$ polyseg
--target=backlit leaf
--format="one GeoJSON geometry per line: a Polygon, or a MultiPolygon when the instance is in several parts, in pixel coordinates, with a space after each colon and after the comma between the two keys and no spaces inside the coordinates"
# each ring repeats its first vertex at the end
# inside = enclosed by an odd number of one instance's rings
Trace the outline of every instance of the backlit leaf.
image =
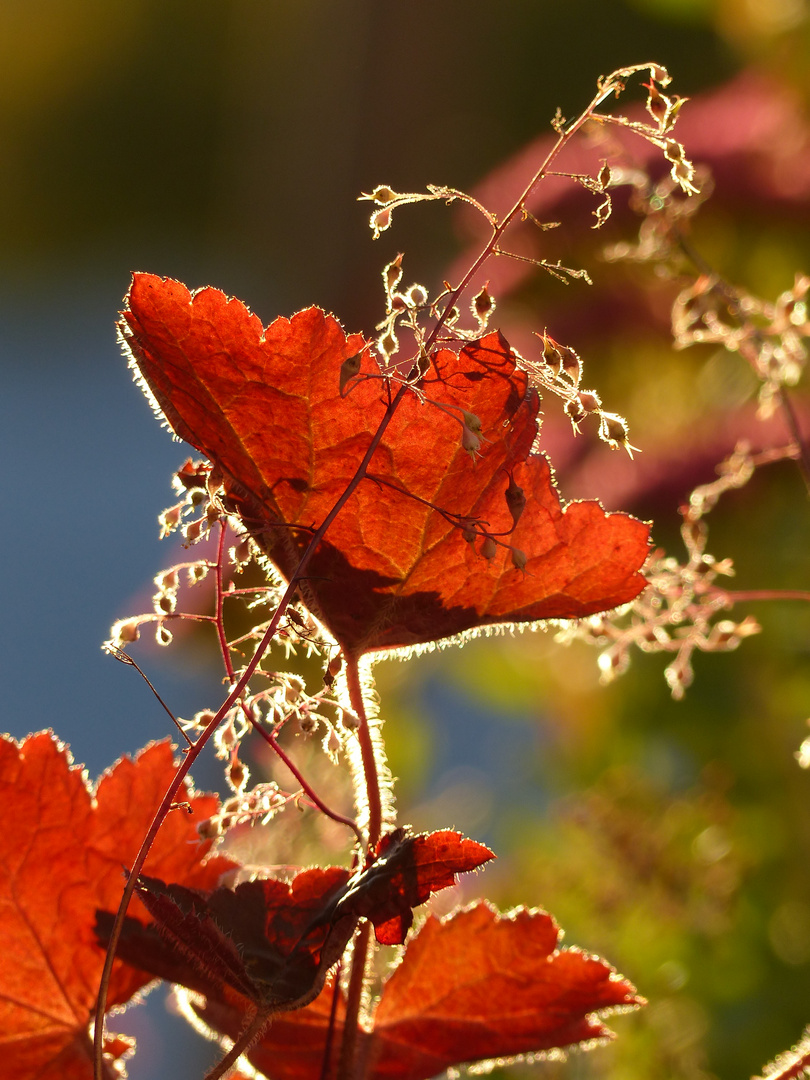
{"type": "MultiPolygon", "coordinates": [[[[504,338],[495,332],[457,353],[444,349],[434,355],[420,392],[408,391],[387,426],[365,476],[338,515],[308,567],[303,590],[308,603],[347,652],[357,655],[438,640],[486,625],[584,616],[632,600],[645,585],[639,571],[647,552],[647,527],[623,514],[606,515],[596,502],[573,503],[563,511],[545,457],[531,453],[537,431],[538,400],[504,338]],[[463,442],[465,412],[479,420],[482,439],[474,460],[463,442]],[[505,492],[516,484],[524,490],[528,502],[515,528],[505,492]],[[472,524],[475,542],[463,539],[472,524]]],[[[313,307],[266,327],[240,303],[209,287],[192,294],[179,282],[136,274],[120,326],[123,342],[146,389],[175,432],[207,456],[223,475],[226,490],[254,538],[288,579],[294,573],[311,536],[347,488],[387,411],[387,390],[367,343],[359,335],[346,336],[334,318],[313,307]],[[341,367],[360,352],[361,374],[341,397],[341,367]]]]}

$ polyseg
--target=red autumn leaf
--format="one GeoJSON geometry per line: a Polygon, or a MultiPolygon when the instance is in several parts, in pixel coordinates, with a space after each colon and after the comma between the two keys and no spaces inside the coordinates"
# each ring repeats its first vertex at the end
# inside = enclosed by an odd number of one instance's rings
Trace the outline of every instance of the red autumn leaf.
{"type": "MultiPolygon", "coordinates": [[[[0,970],[0,1049],[4,1072],[18,1080],[88,1080],[92,1075],[92,1042],[87,1030],[94,1012],[104,954],[92,932],[97,908],[116,909],[124,888],[123,866],[132,861],[175,769],[169,743],[152,744],[133,760],[124,758],[101,777],[94,796],[80,767],[72,767],[68,750],[47,731],[17,743],[7,737],[0,738],[0,800],[14,824],[0,833],[0,939],[3,943],[3,961],[0,970]]],[[[178,811],[168,817],[145,864],[151,870],[194,885],[210,888],[230,863],[222,858],[200,863],[210,845],[199,842],[194,825],[217,810],[217,799],[185,791],[180,797],[188,800],[193,814],[178,811]]],[[[118,961],[114,968],[108,1004],[122,1004],[151,979],[149,974],[118,961]]],[[[112,1058],[124,1052],[129,1041],[111,1035],[107,1044],[112,1058]]],[[[130,909],[140,919],[149,916],[137,902],[130,909]]]]}
{"type": "MultiPolygon", "coordinates": [[[[290,883],[270,878],[239,884],[235,889],[219,888],[208,894],[149,878],[139,878],[137,892],[162,934],[134,919],[127,919],[117,955],[155,975],[230,1004],[236,1000],[228,988],[254,1004],[284,1010],[299,1008],[313,1000],[322,988],[329,969],[342,955],[362,915],[374,924],[378,941],[385,944],[403,944],[413,919],[412,908],[424,902],[432,893],[453,885],[457,874],[471,870],[493,857],[489,849],[452,831],[410,836],[402,828],[382,838],[367,867],[354,875],[340,867],[312,868],[298,873],[290,883]]],[[[102,942],[109,933],[112,918],[101,912],[97,926],[102,942]]]]}
{"type": "MultiPolygon", "coordinates": [[[[573,503],[563,511],[544,456],[531,453],[537,430],[538,401],[503,337],[494,333],[456,353],[444,349],[434,355],[420,395],[407,393],[390,421],[363,480],[348,499],[308,567],[306,589],[311,606],[347,652],[355,655],[436,640],[489,624],[581,617],[634,599],[645,585],[639,571],[647,552],[647,527],[623,514],[606,515],[596,502],[573,503]],[[474,461],[462,444],[462,410],[479,418],[483,440],[474,461]],[[468,544],[461,533],[470,520],[497,539],[493,558],[482,556],[483,539],[468,544]],[[526,493],[527,505],[515,528],[505,496],[510,479],[526,493]],[[527,558],[523,571],[513,565],[513,548],[527,558]]],[[[294,572],[311,535],[347,488],[386,413],[385,391],[369,347],[358,334],[347,337],[334,318],[313,307],[266,327],[240,303],[209,287],[192,294],[179,282],[135,274],[120,327],[122,340],[146,389],[175,432],[211,459],[223,476],[226,489],[255,539],[288,579],[294,572]],[[342,365],[361,352],[360,374],[343,398],[340,391],[342,365]]]]}
{"type": "MultiPolygon", "coordinates": [[[[644,1004],[633,987],[602,960],[575,948],[559,949],[559,931],[552,917],[543,912],[521,909],[501,917],[486,902],[481,902],[442,921],[431,916],[409,944],[402,960],[385,985],[369,1031],[361,1033],[360,1061],[366,1080],[425,1080],[461,1064],[547,1051],[612,1038],[612,1033],[597,1017],[614,1009],[644,1004]]],[[[333,993],[329,987],[307,1009],[285,1015],[282,1027],[273,1022],[247,1057],[269,1080],[320,1080],[333,993]],[[290,1049],[299,1044],[307,1050],[288,1059],[290,1049]]],[[[191,1002],[193,1010],[213,1031],[235,1038],[243,1020],[232,1006],[211,1000],[191,1002]]],[[[335,1043],[340,1045],[344,1007],[342,996],[338,1003],[335,1043]]]]}
{"type": "MultiPolygon", "coordinates": [[[[187,977],[186,960],[192,961],[191,988],[227,985],[255,1004],[290,1010],[308,1003],[320,992],[329,968],[341,957],[357,925],[357,915],[338,906],[351,874],[340,867],[314,868],[300,872],[290,883],[276,879],[263,879],[239,884],[235,889],[219,888],[207,895],[150,878],[139,878],[137,891],[167,940],[158,974],[175,982],[187,977]],[[173,956],[180,964],[172,970],[173,956]]],[[[130,957],[131,962],[142,963],[136,929],[130,926],[126,942],[122,942],[121,956],[130,957]]]]}
{"type": "Polygon", "coordinates": [[[389,945],[402,944],[413,921],[412,909],[426,901],[432,893],[453,885],[456,874],[473,870],[494,857],[492,852],[482,844],[462,837],[456,832],[448,830],[408,837],[404,829],[398,829],[382,838],[377,848],[372,865],[351,883],[339,906],[366,917],[373,923],[378,942],[389,945]]]}
{"type": "Polygon", "coordinates": [[[443,921],[430,916],[385,986],[374,1018],[367,1057],[374,1080],[425,1080],[456,1064],[539,1052],[612,1037],[612,1033],[593,1014],[621,1006],[642,1004],[633,987],[602,960],[574,948],[558,949],[560,933],[550,914],[522,909],[503,917],[483,901],[443,921]]]}

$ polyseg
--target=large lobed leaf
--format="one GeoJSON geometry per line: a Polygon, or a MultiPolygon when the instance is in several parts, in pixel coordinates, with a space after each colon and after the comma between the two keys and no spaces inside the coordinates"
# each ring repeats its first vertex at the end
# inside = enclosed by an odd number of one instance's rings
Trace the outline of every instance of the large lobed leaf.
{"type": "MultiPolygon", "coordinates": [[[[68,750],[49,732],[42,732],[18,743],[7,737],[0,738],[0,802],[6,810],[7,824],[0,833],[0,940],[3,944],[0,971],[0,1051],[3,1074],[19,1080],[87,1080],[92,1074],[92,1048],[87,1029],[94,1012],[104,954],[93,932],[97,908],[117,909],[124,885],[123,867],[131,864],[175,769],[170,743],[149,745],[133,761],[125,757],[102,776],[94,793],[81,769],[72,765],[68,750]]],[[[217,811],[217,798],[185,790],[179,797],[188,801],[192,813],[177,811],[168,817],[153,846],[146,864],[149,870],[195,886],[210,888],[230,863],[220,858],[201,863],[211,845],[199,842],[194,825],[217,811]]],[[[116,961],[108,1004],[122,1004],[153,977],[139,968],[116,961]]],[[[128,1042],[112,1036],[107,1044],[111,1058],[122,1055],[128,1042]]],[[[135,918],[149,919],[145,909],[136,901],[130,910],[135,918]]]]}
{"type": "MultiPolygon", "coordinates": [[[[559,929],[545,912],[520,909],[503,917],[484,901],[443,920],[430,916],[383,987],[382,996],[361,1039],[361,1070],[366,1080],[427,1080],[451,1067],[471,1062],[538,1053],[578,1045],[584,1046],[613,1037],[598,1015],[619,1008],[635,1007],[643,1003],[632,985],[602,960],[575,948],[559,949],[559,929]]],[[[248,1055],[250,1062],[271,1080],[320,1080],[325,1051],[340,1045],[345,1004],[340,994],[337,1001],[332,1042],[327,1041],[335,986],[329,985],[308,1007],[275,1020],[248,1055]]],[[[234,1039],[242,1026],[241,1013],[217,997],[191,998],[189,1005],[211,1031],[234,1039]]]]}
{"type": "MultiPolygon", "coordinates": [[[[491,850],[452,831],[412,835],[400,829],[384,837],[363,868],[353,875],[339,867],[315,867],[301,871],[290,882],[269,878],[242,883],[234,889],[219,888],[207,893],[145,877],[138,881],[138,894],[160,929],[127,919],[118,954],[134,965],[145,966],[155,975],[203,993],[211,999],[235,1004],[242,1012],[250,1003],[277,1011],[301,1008],[319,995],[328,972],[343,953],[362,916],[372,921],[379,942],[402,945],[413,920],[412,910],[435,892],[455,884],[456,874],[474,870],[493,857],[491,850]]],[[[112,921],[102,913],[98,924],[103,939],[112,921]]]]}
{"type": "MultiPolygon", "coordinates": [[[[346,651],[357,655],[432,641],[486,625],[584,616],[632,600],[645,585],[639,571],[647,552],[648,528],[625,514],[608,515],[594,502],[573,503],[563,510],[545,457],[531,452],[537,431],[538,402],[504,337],[495,332],[461,350],[436,352],[419,394],[408,391],[394,414],[359,486],[348,499],[308,567],[305,589],[310,605],[346,651]],[[482,540],[468,544],[458,523],[471,518],[500,539],[494,558],[482,557],[482,540]],[[462,410],[479,417],[484,440],[474,461],[462,445],[462,410]],[[510,478],[525,491],[527,505],[514,530],[505,494],[510,478]],[[512,565],[512,546],[527,556],[523,571],[512,565]]],[[[346,336],[336,320],[314,307],[265,327],[242,303],[208,287],[192,294],[179,282],[139,273],[134,278],[120,325],[122,339],[145,389],[175,432],[214,462],[253,537],[288,579],[294,572],[311,536],[347,488],[386,413],[386,391],[368,344],[358,335],[346,336]],[[353,381],[345,398],[340,393],[342,364],[362,352],[361,378],[353,381]]]]}

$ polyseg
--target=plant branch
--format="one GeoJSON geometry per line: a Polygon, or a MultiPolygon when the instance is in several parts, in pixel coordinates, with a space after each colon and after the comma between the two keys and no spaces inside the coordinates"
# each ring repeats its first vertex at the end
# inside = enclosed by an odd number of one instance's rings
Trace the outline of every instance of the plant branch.
{"type": "Polygon", "coordinates": [[[344,1030],[337,1076],[337,1080],[356,1080],[356,1057],[359,1029],[359,1017],[363,994],[364,984],[371,942],[371,924],[365,920],[361,925],[355,938],[347,996],[347,1007],[344,1030]]]}
{"type": "Polygon", "coordinates": [[[219,1080],[226,1075],[244,1053],[249,1050],[262,1034],[272,1017],[273,1009],[266,1006],[257,1009],[255,1013],[227,1053],[219,1063],[205,1075],[204,1080],[219,1080]]]}

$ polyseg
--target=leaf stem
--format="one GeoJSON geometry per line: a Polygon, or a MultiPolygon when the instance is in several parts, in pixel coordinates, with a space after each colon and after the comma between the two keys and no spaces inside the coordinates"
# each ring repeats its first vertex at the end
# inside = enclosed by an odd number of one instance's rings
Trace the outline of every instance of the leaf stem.
{"type": "MultiPolygon", "coordinates": [[[[382,828],[382,803],[377,756],[371,731],[359,673],[358,661],[356,656],[344,653],[346,681],[351,707],[359,722],[356,734],[358,739],[362,761],[365,790],[364,794],[367,816],[368,845],[371,849],[380,839],[382,828]]],[[[357,803],[364,801],[358,792],[357,803]]]]}
{"type": "Polygon", "coordinates": [[[371,943],[371,923],[363,921],[355,937],[347,996],[346,1015],[337,1076],[337,1080],[356,1080],[356,1058],[359,1030],[359,1017],[371,943]]]}
{"type": "Polygon", "coordinates": [[[227,1053],[218,1064],[206,1074],[204,1080],[217,1080],[226,1075],[244,1053],[249,1050],[260,1037],[272,1017],[273,1009],[267,1006],[257,1009],[255,1013],[227,1053]]]}

